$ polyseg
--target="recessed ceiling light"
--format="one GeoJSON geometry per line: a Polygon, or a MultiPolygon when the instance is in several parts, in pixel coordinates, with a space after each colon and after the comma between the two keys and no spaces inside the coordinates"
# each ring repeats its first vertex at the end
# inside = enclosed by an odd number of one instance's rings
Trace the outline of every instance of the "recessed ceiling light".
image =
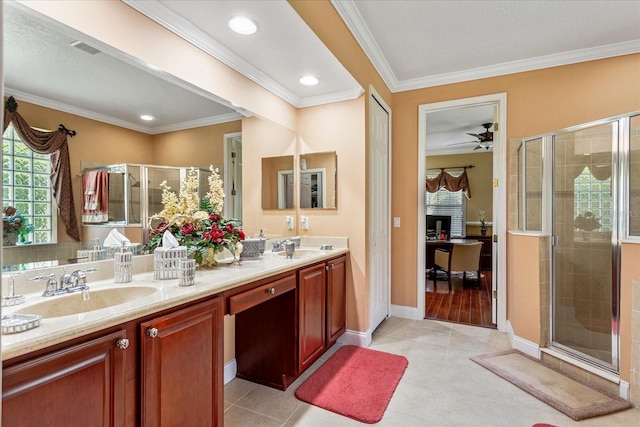
{"type": "Polygon", "coordinates": [[[244,35],[248,35],[252,34],[256,32],[258,27],[256,22],[249,18],[241,16],[237,16],[232,18],[229,22],[229,27],[237,33],[244,35]]]}
{"type": "Polygon", "coordinates": [[[151,115],[148,115],[144,114],[146,115],[142,115],[141,114],[140,119],[147,121],[150,121],[155,120],[155,117],[151,115]]]}
{"type": "Polygon", "coordinates": [[[301,78],[300,78],[299,82],[304,85],[309,86],[317,85],[319,82],[318,78],[317,78],[314,76],[308,75],[301,78]]]}

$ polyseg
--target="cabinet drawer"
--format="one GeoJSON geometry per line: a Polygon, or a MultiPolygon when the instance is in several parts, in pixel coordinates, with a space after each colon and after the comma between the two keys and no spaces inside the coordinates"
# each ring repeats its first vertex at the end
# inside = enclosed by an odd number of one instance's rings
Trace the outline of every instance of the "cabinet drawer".
{"type": "Polygon", "coordinates": [[[230,314],[233,315],[253,307],[261,303],[281,295],[296,288],[296,275],[292,275],[266,284],[253,289],[231,297],[230,300],[230,314]]]}

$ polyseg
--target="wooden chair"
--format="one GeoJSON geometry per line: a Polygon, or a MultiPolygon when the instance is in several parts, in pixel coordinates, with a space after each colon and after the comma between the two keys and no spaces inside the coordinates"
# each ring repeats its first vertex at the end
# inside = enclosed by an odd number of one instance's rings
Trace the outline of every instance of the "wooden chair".
{"type": "Polygon", "coordinates": [[[483,242],[476,242],[474,243],[466,243],[454,244],[449,252],[439,248],[435,250],[434,257],[434,263],[436,270],[446,271],[448,282],[450,292],[452,288],[451,281],[451,272],[458,271],[463,271],[463,287],[466,280],[466,271],[477,271],[478,285],[480,284],[480,256],[483,242]]]}

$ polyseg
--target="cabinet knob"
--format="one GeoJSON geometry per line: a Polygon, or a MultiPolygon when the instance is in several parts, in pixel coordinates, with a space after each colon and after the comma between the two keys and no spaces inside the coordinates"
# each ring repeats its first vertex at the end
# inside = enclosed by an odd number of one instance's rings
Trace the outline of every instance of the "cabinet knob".
{"type": "Polygon", "coordinates": [[[276,292],[275,288],[271,287],[273,288],[269,288],[268,291],[268,292],[270,295],[274,295],[276,292]]]}
{"type": "Polygon", "coordinates": [[[124,338],[117,340],[116,344],[115,344],[118,349],[124,350],[128,348],[130,343],[129,339],[124,338]]]}
{"type": "Polygon", "coordinates": [[[153,338],[157,337],[158,333],[158,329],[156,328],[148,328],[146,331],[146,335],[152,338],[153,338]]]}

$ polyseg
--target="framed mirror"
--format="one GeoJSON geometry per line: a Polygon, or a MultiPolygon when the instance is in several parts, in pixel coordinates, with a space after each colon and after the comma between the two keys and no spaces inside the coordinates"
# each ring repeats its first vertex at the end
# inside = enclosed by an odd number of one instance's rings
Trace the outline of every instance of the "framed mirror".
{"type": "Polygon", "coordinates": [[[335,209],[337,205],[337,157],[336,152],[323,152],[317,153],[304,154],[300,156],[299,164],[300,170],[299,179],[300,183],[299,190],[299,201],[301,209],[335,209]]]}
{"type": "Polygon", "coordinates": [[[267,210],[290,209],[294,208],[294,158],[293,156],[262,157],[262,209],[267,210]]]}

